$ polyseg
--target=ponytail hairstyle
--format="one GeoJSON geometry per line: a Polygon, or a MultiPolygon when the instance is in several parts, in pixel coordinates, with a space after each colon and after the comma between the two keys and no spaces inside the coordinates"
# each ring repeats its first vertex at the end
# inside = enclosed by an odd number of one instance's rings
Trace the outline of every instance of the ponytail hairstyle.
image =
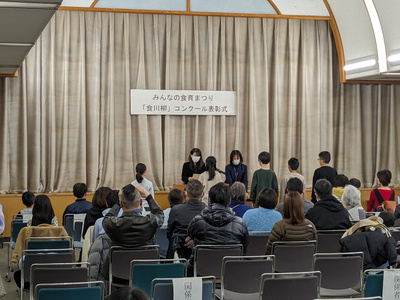
{"type": "Polygon", "coordinates": [[[136,179],[140,184],[143,180],[143,175],[146,170],[146,168],[145,164],[141,163],[138,163],[136,166],[136,179]]]}
{"type": "Polygon", "coordinates": [[[208,181],[209,181],[213,180],[215,176],[215,172],[218,171],[219,173],[226,174],[220,170],[216,167],[216,162],[217,164],[216,158],[213,156],[208,156],[206,160],[206,171],[210,172],[209,173],[209,176],[208,181]]]}

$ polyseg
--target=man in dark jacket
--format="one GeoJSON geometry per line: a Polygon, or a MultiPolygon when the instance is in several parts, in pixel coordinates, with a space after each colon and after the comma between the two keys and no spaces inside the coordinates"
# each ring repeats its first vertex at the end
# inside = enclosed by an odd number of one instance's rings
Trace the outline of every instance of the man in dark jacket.
{"type": "Polygon", "coordinates": [[[185,239],[187,236],[187,229],[189,224],[196,215],[199,215],[206,206],[201,200],[204,194],[203,190],[203,186],[200,181],[193,179],[187,183],[186,187],[187,199],[185,203],[173,206],[170,212],[168,221],[167,236],[169,240],[169,247],[167,257],[172,258],[175,251],[177,251],[179,256],[184,258],[189,259],[191,254],[191,249],[183,246],[185,239]]]}
{"type": "MultiPolygon", "coordinates": [[[[200,215],[195,216],[188,226],[188,236],[194,241],[194,245],[217,245],[242,244],[243,246],[244,254],[246,252],[248,244],[248,233],[246,225],[240,217],[237,217],[231,208],[227,207],[231,200],[231,193],[229,187],[222,183],[218,183],[211,188],[209,192],[209,198],[210,204],[205,208],[203,210],[200,215]]],[[[188,273],[190,273],[193,261],[192,258],[189,263],[188,273]]]]}
{"type": "Polygon", "coordinates": [[[348,212],[343,206],[332,194],[332,185],[328,180],[324,179],[319,179],[315,184],[314,191],[317,201],[313,207],[309,209],[305,217],[312,222],[313,222],[317,230],[347,229],[351,227],[351,224],[348,212]]]}

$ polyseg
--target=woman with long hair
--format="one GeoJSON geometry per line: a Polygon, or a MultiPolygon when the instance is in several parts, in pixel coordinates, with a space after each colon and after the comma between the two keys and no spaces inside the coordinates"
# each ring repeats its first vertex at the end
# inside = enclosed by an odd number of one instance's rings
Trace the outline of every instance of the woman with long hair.
{"type": "Polygon", "coordinates": [[[271,231],[266,247],[266,253],[267,255],[271,254],[272,246],[273,242],[280,241],[300,241],[317,240],[317,232],[313,223],[304,217],[304,205],[302,196],[297,192],[289,192],[285,197],[283,211],[283,219],[275,223],[271,231]]]}
{"type": "Polygon", "coordinates": [[[182,170],[182,174],[181,178],[184,183],[186,184],[191,180],[193,179],[193,175],[196,174],[202,174],[205,170],[206,167],[202,158],[201,150],[198,148],[192,148],[190,152],[188,157],[188,161],[183,164],[182,170]]]}
{"type": "Polygon", "coordinates": [[[204,188],[203,193],[204,191],[204,196],[203,196],[202,200],[207,206],[208,204],[208,193],[211,187],[220,182],[224,182],[225,180],[225,173],[216,167],[217,162],[216,158],[213,156],[209,156],[206,160],[206,171],[202,173],[199,177],[199,181],[203,184],[204,188]]]}
{"type": "Polygon", "coordinates": [[[27,224],[27,226],[37,226],[41,224],[49,224],[54,226],[58,226],[58,221],[57,217],[56,217],[49,198],[47,195],[42,194],[35,197],[34,205],[32,211],[32,216],[29,220],[27,224]]]}
{"type": "Polygon", "coordinates": [[[136,180],[132,181],[131,185],[139,185],[146,189],[153,197],[154,199],[154,191],[152,182],[146,179],[145,177],[147,174],[147,170],[146,165],[142,163],[138,163],[136,166],[136,180]]]}

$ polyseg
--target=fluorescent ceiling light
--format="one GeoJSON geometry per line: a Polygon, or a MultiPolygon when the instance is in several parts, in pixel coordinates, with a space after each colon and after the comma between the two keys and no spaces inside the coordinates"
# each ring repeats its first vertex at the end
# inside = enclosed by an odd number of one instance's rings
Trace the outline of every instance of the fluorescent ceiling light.
{"type": "Polygon", "coordinates": [[[0,0],[0,8],[29,8],[34,9],[41,8],[43,9],[48,8],[55,9],[57,8],[59,4],[47,3],[40,3],[20,2],[1,2],[0,0]]]}
{"type": "Polygon", "coordinates": [[[391,55],[388,57],[388,61],[391,62],[395,62],[400,61],[400,54],[393,54],[395,55],[391,55]]]}
{"type": "Polygon", "coordinates": [[[367,60],[359,62],[348,64],[344,66],[344,70],[346,71],[350,71],[363,68],[374,66],[376,64],[376,60],[374,59],[369,59],[371,60],[367,60]]]}

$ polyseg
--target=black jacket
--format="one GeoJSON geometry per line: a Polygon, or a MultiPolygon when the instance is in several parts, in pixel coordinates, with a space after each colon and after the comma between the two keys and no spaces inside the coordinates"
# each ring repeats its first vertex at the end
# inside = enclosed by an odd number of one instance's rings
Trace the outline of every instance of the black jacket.
{"type": "Polygon", "coordinates": [[[190,163],[189,162],[185,162],[183,165],[182,170],[182,174],[181,178],[184,183],[187,184],[189,180],[189,177],[193,177],[193,174],[199,174],[203,173],[206,169],[205,165],[204,164],[199,168],[192,168],[190,163]]]}
{"type": "Polygon", "coordinates": [[[235,214],[231,208],[216,203],[208,205],[200,214],[193,218],[188,228],[188,234],[194,241],[195,245],[209,245],[216,244],[214,245],[241,244],[243,245],[244,254],[246,252],[248,244],[248,233],[246,225],[241,218],[235,216],[235,214]]]}
{"type": "Polygon", "coordinates": [[[96,220],[103,217],[103,216],[102,212],[108,207],[99,208],[101,207],[92,207],[86,215],[84,222],[83,232],[82,233],[82,237],[84,238],[87,231],[89,227],[95,224],[96,220]]]}
{"type": "MultiPolygon", "coordinates": [[[[316,169],[313,176],[312,189],[313,192],[316,181],[323,178],[327,180],[334,186],[334,180],[337,175],[337,171],[333,168],[329,166],[321,166],[320,168],[316,169]]],[[[311,198],[311,202],[315,204],[317,201],[315,194],[312,192],[311,198]]]]}
{"type": "Polygon", "coordinates": [[[115,245],[128,247],[132,247],[150,245],[155,243],[154,235],[163,222],[164,216],[163,212],[160,207],[150,194],[146,199],[150,207],[151,213],[145,216],[133,211],[124,211],[120,218],[117,217],[120,208],[118,204],[114,205],[104,218],[102,223],[105,231],[111,239],[113,247],[115,245]]]}
{"type": "Polygon", "coordinates": [[[396,263],[397,256],[396,247],[396,243],[393,237],[388,237],[379,230],[375,230],[377,231],[359,232],[355,233],[340,240],[341,246],[340,252],[351,252],[362,251],[364,254],[364,269],[375,268],[380,266],[388,261],[390,266],[396,263]]]}
{"type": "Polygon", "coordinates": [[[351,224],[348,212],[338,200],[333,196],[329,196],[326,198],[322,199],[315,203],[313,207],[308,210],[306,215],[306,219],[310,220],[315,226],[317,230],[345,229],[351,228],[351,224]]]}

